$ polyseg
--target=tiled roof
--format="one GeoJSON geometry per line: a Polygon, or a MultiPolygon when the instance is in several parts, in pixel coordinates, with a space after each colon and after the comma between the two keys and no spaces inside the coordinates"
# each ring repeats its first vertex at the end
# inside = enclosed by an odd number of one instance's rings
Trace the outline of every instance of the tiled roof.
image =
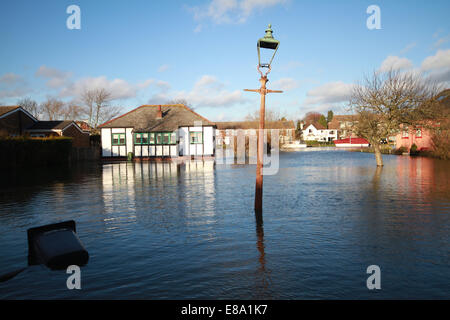
{"type": "Polygon", "coordinates": [[[182,126],[194,126],[196,122],[200,122],[204,125],[215,125],[211,122],[184,105],[180,104],[176,104],[174,105],[161,105],[161,108],[163,116],[161,119],[157,118],[158,109],[158,105],[143,105],[133,110],[107,122],[99,126],[99,128],[134,128],[134,131],[144,131],[148,132],[157,131],[173,131],[182,126]]]}
{"type": "Polygon", "coordinates": [[[357,115],[334,115],[332,120],[333,121],[329,122],[328,127],[330,129],[341,129],[340,124],[340,122],[348,121],[352,122],[357,120],[360,117],[357,115]]]}
{"type": "Polygon", "coordinates": [[[28,130],[62,130],[73,122],[72,120],[66,120],[64,121],[39,121],[27,129],[28,130]]]}
{"type": "Polygon", "coordinates": [[[0,106],[0,116],[1,116],[11,111],[20,107],[21,106],[0,106]]]}
{"type": "MultiPolygon", "coordinates": [[[[236,121],[234,122],[216,122],[217,128],[221,130],[232,129],[259,129],[259,121],[236,121]]],[[[265,121],[265,129],[295,129],[294,121],[265,121]]]]}
{"type": "Polygon", "coordinates": [[[316,129],[321,130],[327,129],[326,127],[317,122],[307,122],[306,124],[305,122],[303,129],[304,127],[304,131],[308,126],[313,125],[316,129]]]}

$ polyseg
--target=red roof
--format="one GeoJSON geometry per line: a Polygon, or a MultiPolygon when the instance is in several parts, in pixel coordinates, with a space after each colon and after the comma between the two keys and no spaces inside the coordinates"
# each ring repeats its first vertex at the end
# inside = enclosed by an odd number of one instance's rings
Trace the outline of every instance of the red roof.
{"type": "Polygon", "coordinates": [[[369,144],[369,143],[366,139],[362,138],[346,138],[344,139],[334,140],[334,143],[337,144],[369,144]]]}

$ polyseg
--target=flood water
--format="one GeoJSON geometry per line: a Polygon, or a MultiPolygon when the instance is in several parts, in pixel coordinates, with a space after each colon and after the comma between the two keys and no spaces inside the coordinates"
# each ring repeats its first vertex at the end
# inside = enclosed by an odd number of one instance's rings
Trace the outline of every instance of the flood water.
{"type": "Polygon", "coordinates": [[[376,299],[393,298],[450,299],[450,162],[426,158],[401,156],[384,156],[385,166],[377,171],[373,154],[332,150],[280,153],[280,168],[278,174],[264,177],[264,220],[262,225],[256,223],[253,211],[255,172],[255,165],[216,165],[212,162],[193,162],[177,166],[169,163],[133,163],[93,164],[69,168],[46,168],[33,171],[2,172],[0,187],[0,275],[27,264],[27,228],[73,219],[77,224],[77,233],[90,254],[89,263],[81,269],[81,290],[68,290],[65,283],[69,275],[64,271],[51,271],[43,266],[32,266],[11,280],[0,284],[0,299],[282,299],[376,299]],[[368,265],[378,265],[381,269],[381,290],[367,290],[368,265]]]}

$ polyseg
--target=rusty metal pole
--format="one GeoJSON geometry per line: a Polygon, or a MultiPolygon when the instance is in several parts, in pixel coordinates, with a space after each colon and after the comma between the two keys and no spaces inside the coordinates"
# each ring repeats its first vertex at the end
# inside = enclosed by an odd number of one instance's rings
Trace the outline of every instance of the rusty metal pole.
{"type": "Polygon", "coordinates": [[[264,144],[264,135],[265,113],[265,102],[266,90],[267,76],[261,76],[260,80],[261,84],[260,92],[261,98],[260,110],[259,129],[258,133],[257,156],[256,178],[255,195],[255,203],[254,207],[255,209],[255,213],[259,215],[262,214],[263,183],[263,177],[262,172],[263,168],[264,144]]]}
{"type": "Polygon", "coordinates": [[[264,140],[265,114],[265,97],[267,93],[281,93],[284,91],[276,90],[269,90],[266,88],[266,84],[268,81],[267,75],[271,69],[269,65],[268,70],[264,75],[261,71],[258,65],[258,70],[261,75],[260,81],[261,85],[260,89],[244,89],[244,91],[259,92],[261,96],[260,113],[258,136],[257,151],[257,163],[256,174],[255,197],[255,202],[254,206],[255,212],[257,219],[262,219],[262,209],[263,187],[263,174],[264,140]]]}

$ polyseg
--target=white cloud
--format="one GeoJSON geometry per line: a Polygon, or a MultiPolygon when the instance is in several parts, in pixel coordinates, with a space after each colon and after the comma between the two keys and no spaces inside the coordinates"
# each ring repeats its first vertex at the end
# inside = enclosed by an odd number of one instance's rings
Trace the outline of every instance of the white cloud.
{"type": "Polygon", "coordinates": [[[6,73],[0,77],[0,83],[9,85],[13,85],[19,83],[23,83],[24,81],[24,79],[19,75],[12,73],[6,73]]]}
{"type": "Polygon", "coordinates": [[[450,67],[450,49],[446,49],[448,50],[438,50],[436,54],[434,56],[430,56],[425,59],[422,63],[422,67],[421,65],[422,70],[428,71],[429,70],[441,68],[450,67]]]}
{"type": "Polygon", "coordinates": [[[450,41],[450,35],[440,38],[437,40],[436,41],[433,46],[434,48],[438,48],[442,46],[444,44],[450,41]]]}
{"type": "Polygon", "coordinates": [[[304,102],[305,105],[324,105],[344,102],[348,100],[354,87],[354,84],[347,84],[343,82],[340,81],[336,82],[331,82],[315,88],[307,92],[307,97],[304,102]]]}
{"type": "Polygon", "coordinates": [[[380,68],[379,71],[382,72],[386,72],[390,70],[393,70],[408,69],[413,67],[413,63],[409,59],[396,56],[388,56],[382,63],[380,68]]]}
{"type": "Polygon", "coordinates": [[[12,73],[6,73],[0,77],[0,98],[17,98],[27,94],[31,92],[31,90],[28,86],[26,81],[22,76],[12,73]]]}
{"type": "Polygon", "coordinates": [[[158,72],[163,72],[167,71],[170,67],[168,64],[164,64],[162,65],[158,68],[158,72]]]}
{"type": "Polygon", "coordinates": [[[283,78],[273,82],[270,86],[274,90],[279,90],[288,91],[296,88],[300,85],[298,83],[295,79],[289,78],[283,78]]]}
{"type": "Polygon", "coordinates": [[[49,87],[54,89],[62,87],[68,84],[68,82],[71,76],[71,73],[48,67],[44,65],[42,65],[36,72],[36,77],[41,77],[47,79],[46,85],[49,87]]]}
{"type": "Polygon", "coordinates": [[[219,81],[216,77],[209,75],[204,75],[195,82],[193,88],[189,91],[174,91],[170,92],[166,90],[168,87],[161,87],[159,92],[155,94],[149,99],[148,103],[153,104],[157,104],[164,103],[170,100],[184,99],[195,107],[220,107],[243,103],[247,101],[243,96],[241,90],[230,91],[225,88],[225,84],[219,81]]]}
{"type": "Polygon", "coordinates": [[[429,79],[438,83],[444,84],[446,86],[450,85],[450,49],[446,50],[438,50],[436,54],[428,57],[424,59],[421,66],[421,70],[427,75],[429,79]]]}
{"type": "Polygon", "coordinates": [[[209,19],[218,24],[227,23],[244,23],[255,10],[261,10],[281,4],[285,3],[289,0],[216,0],[211,0],[207,5],[190,8],[193,13],[196,20],[209,19]]]}
{"type": "Polygon", "coordinates": [[[399,54],[405,54],[418,45],[416,44],[418,43],[414,42],[409,44],[399,52],[401,53],[399,54]]]}
{"type": "Polygon", "coordinates": [[[202,28],[203,30],[203,27],[200,23],[199,26],[198,24],[194,30],[194,33],[198,33],[201,32],[202,28]]]}
{"type": "Polygon", "coordinates": [[[90,89],[103,88],[111,92],[112,99],[124,99],[131,98],[135,97],[138,91],[147,87],[153,84],[157,84],[158,81],[151,79],[145,81],[134,85],[129,83],[125,80],[117,78],[110,80],[105,76],[100,76],[98,77],[89,77],[80,79],[66,87],[61,90],[60,95],[63,96],[69,96],[76,97],[81,95],[85,89],[90,89]]]}

